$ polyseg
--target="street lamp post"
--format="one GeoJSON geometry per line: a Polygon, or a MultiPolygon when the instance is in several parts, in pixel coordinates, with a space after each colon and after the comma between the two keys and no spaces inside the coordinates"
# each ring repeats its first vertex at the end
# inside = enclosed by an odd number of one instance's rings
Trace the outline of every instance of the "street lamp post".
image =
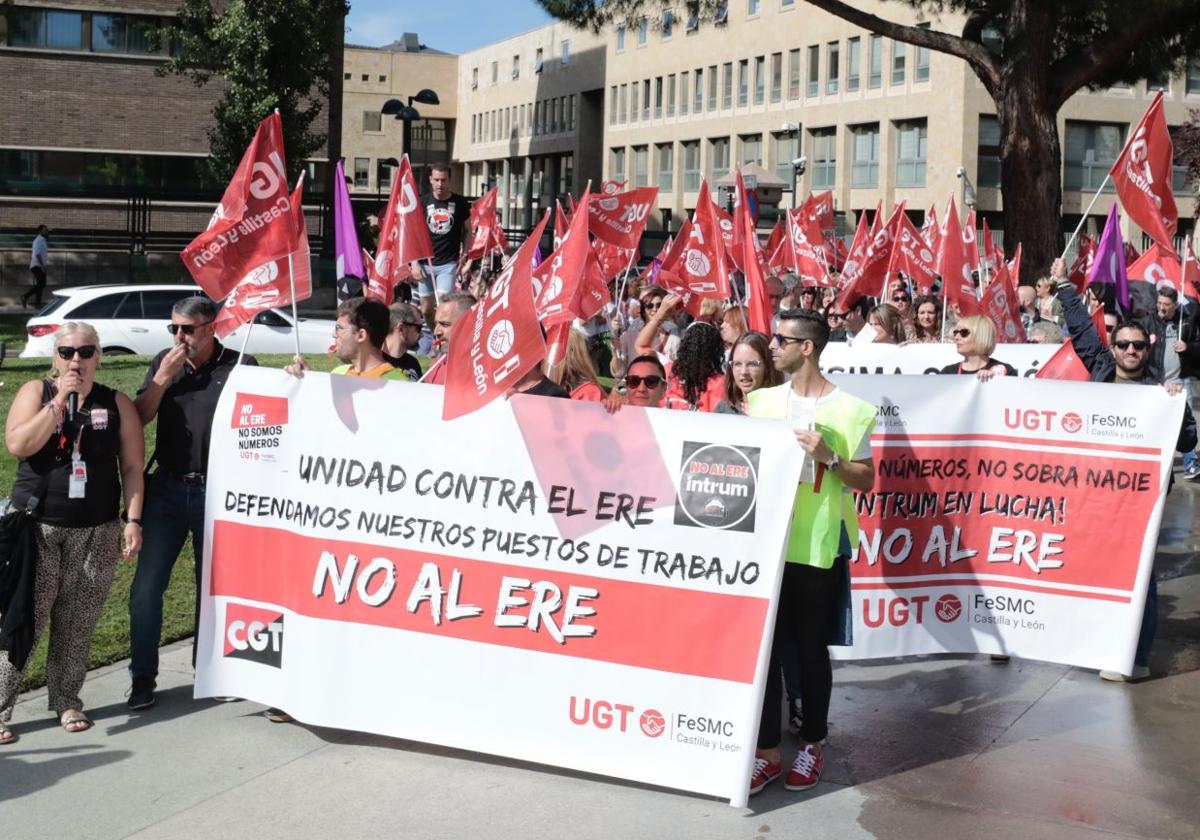
{"type": "MultiPolygon", "coordinates": [[[[795,161],[794,159],[792,162],[792,172],[791,193],[793,210],[797,205],[796,192],[798,175],[803,173],[802,169],[798,174],[795,161]]],[[[799,124],[790,122],[784,122],[779,130],[786,132],[792,135],[792,140],[797,140],[800,128],[799,124]]],[[[799,152],[799,144],[796,142],[796,151],[799,152]]],[[[797,158],[796,160],[805,159],[803,158],[797,158]]]]}
{"type": "Polygon", "coordinates": [[[407,104],[399,99],[390,99],[384,103],[380,113],[387,115],[392,115],[403,123],[402,136],[402,144],[404,153],[409,155],[411,160],[411,138],[412,122],[421,118],[419,112],[413,107],[413,103],[429,105],[440,105],[439,95],[431,89],[422,89],[416,95],[407,97],[407,104]]]}
{"type": "Polygon", "coordinates": [[[377,163],[377,206],[382,206],[382,195],[381,176],[384,165],[395,167],[399,167],[399,161],[393,157],[388,158],[380,159],[377,163]]]}

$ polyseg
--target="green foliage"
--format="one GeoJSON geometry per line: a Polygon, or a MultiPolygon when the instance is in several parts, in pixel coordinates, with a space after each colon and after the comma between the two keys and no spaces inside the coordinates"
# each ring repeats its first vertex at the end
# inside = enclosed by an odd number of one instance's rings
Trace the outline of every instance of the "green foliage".
{"type": "Polygon", "coordinates": [[[343,0],[231,0],[218,15],[208,0],[184,0],[177,17],[166,33],[173,45],[172,57],[158,72],[188,76],[199,87],[218,77],[226,91],[214,110],[215,126],[209,131],[210,149],[209,168],[214,180],[223,184],[233,174],[260,121],[277,107],[281,115],[289,174],[293,180],[299,173],[305,160],[321,147],[327,135],[310,130],[328,100],[335,55],[341,48],[341,30],[350,6],[343,0]]]}

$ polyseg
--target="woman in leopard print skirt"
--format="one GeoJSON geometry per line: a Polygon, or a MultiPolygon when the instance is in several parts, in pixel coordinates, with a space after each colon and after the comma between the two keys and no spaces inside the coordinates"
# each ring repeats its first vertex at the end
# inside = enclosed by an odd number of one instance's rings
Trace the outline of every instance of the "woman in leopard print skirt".
{"type": "MultiPolygon", "coordinates": [[[[35,527],[38,553],[34,599],[34,625],[36,638],[50,625],[47,676],[49,706],[67,732],[79,732],[92,727],[79,696],[86,675],[92,635],[111,583],[121,548],[122,527],[118,517],[122,491],[129,522],[124,526],[125,557],[129,558],[140,549],[144,446],[142,427],[131,399],[93,381],[101,356],[98,335],[89,324],[68,321],[56,331],[53,378],[25,383],[15,396],[7,419],[5,441],[9,451],[20,459],[11,502],[20,508],[46,484],[35,527]]],[[[20,688],[22,673],[0,652],[0,746],[17,739],[8,724],[20,688]]]]}

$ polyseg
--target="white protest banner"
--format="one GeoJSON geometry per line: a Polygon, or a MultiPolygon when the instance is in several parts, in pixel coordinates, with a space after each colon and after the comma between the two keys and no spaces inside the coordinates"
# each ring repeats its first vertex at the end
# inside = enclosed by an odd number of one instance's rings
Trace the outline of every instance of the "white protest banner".
{"type": "MultiPolygon", "coordinates": [[[[936,373],[948,365],[962,362],[962,357],[950,343],[924,343],[903,345],[877,344],[851,344],[844,342],[830,342],[822,353],[820,361],[822,371],[828,374],[844,373],[865,374],[925,374],[936,373]]],[[[1032,344],[997,344],[992,356],[1015,367],[1021,377],[1032,377],[1061,345],[1032,344]]]]}
{"type": "Polygon", "coordinates": [[[785,425],[737,417],[627,408],[611,417],[597,404],[524,396],[494,401],[475,413],[442,423],[442,388],[312,373],[298,381],[277,370],[238,367],[227,382],[213,424],[207,493],[206,556],[197,667],[196,696],[234,695],[276,706],[305,722],[442,744],[746,801],[783,545],[803,456],[785,425]]]}
{"type": "Polygon", "coordinates": [[[1184,400],[1157,387],[1003,378],[982,382],[973,377],[840,376],[839,385],[877,406],[878,422],[872,439],[876,481],[873,492],[855,497],[862,532],[851,564],[854,646],[832,649],[842,659],[962,652],[1008,654],[1130,674],[1184,400]]]}

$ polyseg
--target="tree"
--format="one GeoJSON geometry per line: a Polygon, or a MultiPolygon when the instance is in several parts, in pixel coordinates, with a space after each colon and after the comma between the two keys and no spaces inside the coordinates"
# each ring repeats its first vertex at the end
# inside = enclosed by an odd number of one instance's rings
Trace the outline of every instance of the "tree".
{"type": "MultiPolygon", "coordinates": [[[[994,100],[1001,132],[1001,190],[1004,197],[1005,241],[1022,243],[1026,261],[1041,273],[1061,249],[1061,147],[1056,125],[1057,112],[1071,95],[1084,88],[1102,88],[1181,69],[1189,53],[1200,51],[1200,5],[1194,0],[891,0],[933,17],[947,11],[967,17],[959,35],[897,23],[858,9],[843,0],[806,0],[809,4],[877,34],[958,57],[968,64],[994,100]]],[[[597,31],[607,24],[671,5],[658,0],[537,0],[551,15],[597,31]]],[[[707,20],[726,3],[702,0],[685,4],[707,20]]]]}
{"type": "Polygon", "coordinates": [[[1189,112],[1189,119],[1173,133],[1173,141],[1175,156],[1175,163],[1186,168],[1187,175],[1186,182],[1196,191],[1193,195],[1193,214],[1200,212],[1200,110],[1194,109],[1189,112]]]}
{"type": "Polygon", "coordinates": [[[218,15],[209,0],[185,0],[174,21],[163,34],[173,43],[172,56],[158,73],[186,75],[199,87],[218,77],[226,86],[225,94],[214,108],[215,125],[209,130],[210,152],[207,166],[217,183],[225,183],[233,174],[260,121],[276,108],[280,111],[289,174],[294,181],[304,162],[326,142],[326,135],[309,130],[327,104],[336,59],[342,48],[343,21],[350,8],[344,0],[231,0],[218,15]]]}

